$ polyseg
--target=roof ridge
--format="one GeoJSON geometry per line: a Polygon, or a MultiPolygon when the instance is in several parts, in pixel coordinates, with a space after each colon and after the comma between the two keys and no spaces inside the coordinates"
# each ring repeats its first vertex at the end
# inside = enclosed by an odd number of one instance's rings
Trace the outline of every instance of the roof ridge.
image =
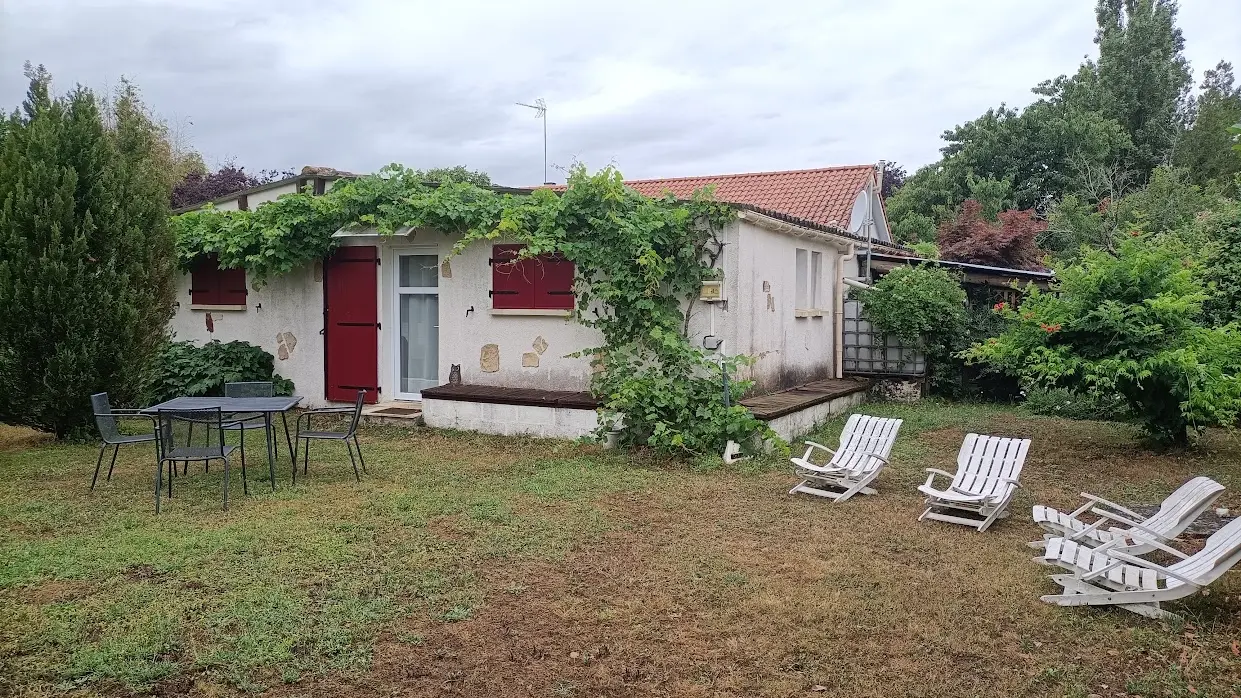
{"type": "Polygon", "coordinates": [[[704,175],[624,180],[625,184],[651,182],[680,181],[700,179],[709,179],[713,180],[746,177],[815,173],[856,169],[871,169],[875,166],[867,163],[857,165],[844,165],[793,170],[783,170],[752,172],[717,175],[704,175]]]}

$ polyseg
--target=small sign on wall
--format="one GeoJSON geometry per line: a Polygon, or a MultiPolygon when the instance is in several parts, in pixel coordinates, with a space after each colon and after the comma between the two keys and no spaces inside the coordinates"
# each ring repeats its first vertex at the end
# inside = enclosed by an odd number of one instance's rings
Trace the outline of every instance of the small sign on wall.
{"type": "Polygon", "coordinates": [[[724,300],[723,289],[723,284],[721,280],[708,280],[702,282],[700,293],[700,300],[710,302],[720,301],[724,300]]]}

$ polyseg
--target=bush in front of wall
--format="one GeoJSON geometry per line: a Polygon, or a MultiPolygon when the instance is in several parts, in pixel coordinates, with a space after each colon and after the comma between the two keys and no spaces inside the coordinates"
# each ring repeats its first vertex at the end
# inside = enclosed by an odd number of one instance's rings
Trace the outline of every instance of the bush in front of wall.
{"type": "Polygon", "coordinates": [[[291,395],[295,385],[291,381],[274,373],[274,357],[260,347],[239,340],[223,343],[214,340],[200,346],[188,341],[170,342],[161,353],[156,373],[149,387],[151,401],[160,402],[181,396],[221,396],[226,382],[273,381],[276,395],[291,395]]]}

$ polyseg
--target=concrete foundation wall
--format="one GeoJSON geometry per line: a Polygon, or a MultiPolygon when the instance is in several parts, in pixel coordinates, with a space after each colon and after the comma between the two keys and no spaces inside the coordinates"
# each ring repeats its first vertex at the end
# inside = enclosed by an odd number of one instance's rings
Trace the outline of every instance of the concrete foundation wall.
{"type": "Polygon", "coordinates": [[[790,442],[813,431],[825,422],[866,402],[867,393],[862,390],[786,415],[770,420],[767,424],[783,439],[790,442]]]}
{"type": "Polygon", "coordinates": [[[495,404],[451,400],[425,399],[421,402],[425,424],[432,427],[466,430],[499,435],[526,435],[551,438],[576,439],[591,434],[598,426],[597,414],[595,410],[495,404]]]}

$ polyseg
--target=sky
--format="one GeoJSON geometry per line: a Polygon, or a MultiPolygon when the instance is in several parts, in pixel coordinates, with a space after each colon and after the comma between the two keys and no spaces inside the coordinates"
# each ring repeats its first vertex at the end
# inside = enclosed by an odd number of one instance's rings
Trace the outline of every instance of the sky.
{"type": "MultiPolygon", "coordinates": [[[[524,186],[543,182],[543,126],[533,111],[514,104],[543,98],[547,105],[549,180],[564,182],[564,167],[579,161],[593,170],[614,163],[628,179],[751,172],[894,161],[909,169],[937,160],[941,132],[1003,102],[1019,107],[1033,100],[1029,89],[1042,80],[1073,71],[1095,47],[1092,0],[784,0],[752,1],[631,0],[621,3],[539,0],[501,2],[394,0],[0,0],[0,108],[14,109],[25,95],[24,60],[45,64],[62,90],[78,83],[106,91],[124,76],[138,84],[149,106],[168,122],[178,140],[197,149],[212,166],[232,161],[252,171],[318,165],[356,172],[371,172],[392,161],[419,168],[461,164],[488,172],[499,185],[524,186]]],[[[1196,81],[1222,58],[1241,66],[1241,1],[1183,0],[1179,18],[1196,81]]]]}

